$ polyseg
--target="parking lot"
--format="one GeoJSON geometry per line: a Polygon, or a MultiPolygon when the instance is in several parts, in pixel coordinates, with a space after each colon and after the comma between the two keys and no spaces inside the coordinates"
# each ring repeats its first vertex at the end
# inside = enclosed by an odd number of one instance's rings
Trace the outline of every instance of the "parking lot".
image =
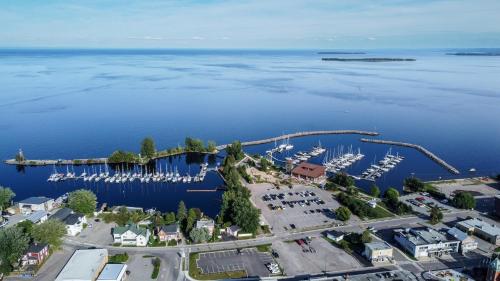
{"type": "Polygon", "coordinates": [[[114,242],[111,234],[112,228],[116,225],[113,223],[108,224],[100,220],[96,223],[95,219],[90,218],[88,221],[88,226],[84,229],[83,229],[81,233],[74,237],[67,237],[66,239],[83,243],[88,243],[98,245],[110,245],[114,242]]]}
{"type": "Polygon", "coordinates": [[[332,196],[330,192],[318,188],[301,185],[296,185],[292,188],[284,187],[277,189],[273,186],[269,184],[253,184],[248,186],[251,189],[253,202],[260,208],[265,219],[271,227],[274,232],[281,232],[291,230],[325,225],[338,224],[343,223],[336,220],[334,212],[340,205],[332,196]]]}
{"type": "Polygon", "coordinates": [[[452,212],[457,210],[450,205],[448,199],[443,200],[439,201],[429,196],[425,193],[413,193],[406,195],[400,197],[400,200],[404,203],[411,206],[413,210],[419,213],[423,214],[428,215],[432,206],[438,206],[443,213],[447,213],[452,212]]]}
{"type": "Polygon", "coordinates": [[[308,245],[300,244],[294,241],[285,242],[281,241],[273,243],[273,247],[280,256],[277,260],[284,269],[284,273],[291,276],[304,274],[304,272],[311,273],[320,273],[324,271],[337,271],[363,267],[363,265],[356,259],[352,256],[348,254],[343,250],[331,244],[321,237],[317,236],[312,238],[308,245]]]}
{"type": "Polygon", "coordinates": [[[227,272],[238,271],[242,270],[246,271],[248,276],[269,277],[271,274],[265,265],[274,261],[270,253],[257,251],[255,248],[246,248],[248,249],[236,250],[232,250],[212,252],[200,253],[196,264],[203,274],[209,274],[227,272]]]}
{"type": "Polygon", "coordinates": [[[453,197],[456,193],[462,191],[466,191],[471,192],[473,196],[494,196],[500,194],[500,190],[496,189],[500,187],[496,181],[492,179],[488,178],[473,178],[469,179],[458,179],[446,181],[436,182],[431,182],[432,185],[436,187],[439,191],[443,193],[449,198],[453,197]]]}

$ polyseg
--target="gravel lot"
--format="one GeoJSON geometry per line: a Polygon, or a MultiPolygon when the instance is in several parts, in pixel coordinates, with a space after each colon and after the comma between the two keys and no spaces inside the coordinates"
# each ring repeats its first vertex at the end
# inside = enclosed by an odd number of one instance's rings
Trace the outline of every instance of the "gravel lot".
{"type": "Polygon", "coordinates": [[[88,227],[81,232],[80,234],[75,237],[69,237],[65,238],[70,240],[77,241],[83,243],[87,243],[99,245],[110,245],[113,243],[113,239],[111,233],[112,228],[115,227],[115,223],[108,224],[100,220],[100,222],[97,222],[92,218],[88,220],[88,227]]]}
{"type": "Polygon", "coordinates": [[[277,260],[284,269],[285,274],[290,275],[301,275],[305,273],[320,273],[324,271],[337,271],[363,267],[363,265],[356,259],[343,250],[332,245],[327,241],[321,237],[317,236],[312,238],[310,245],[314,248],[315,252],[303,252],[302,247],[295,242],[285,242],[281,241],[273,243],[273,248],[277,251],[280,256],[277,260]]]}

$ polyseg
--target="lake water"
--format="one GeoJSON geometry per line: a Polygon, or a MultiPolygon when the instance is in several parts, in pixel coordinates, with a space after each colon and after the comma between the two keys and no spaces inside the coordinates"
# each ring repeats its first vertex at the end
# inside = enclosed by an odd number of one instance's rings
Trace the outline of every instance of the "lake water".
{"type": "MultiPolygon", "coordinates": [[[[449,50],[368,50],[366,55],[320,55],[314,50],[288,51],[230,50],[12,50],[2,49],[0,55],[0,159],[12,158],[20,147],[29,159],[79,158],[107,156],[116,149],[138,151],[140,141],[146,136],[153,136],[159,149],[183,144],[186,135],[225,144],[235,139],[250,140],[305,130],[344,129],[373,130],[381,134],[378,138],[416,143],[424,146],[463,172],[458,177],[468,176],[469,168],[475,168],[478,175],[489,175],[500,171],[500,57],[462,56],[445,55],[449,50]],[[324,57],[395,57],[416,58],[415,62],[389,62],[381,63],[320,61],[324,57]]],[[[189,207],[199,207],[209,215],[217,214],[221,192],[190,193],[186,189],[211,189],[223,183],[215,173],[210,173],[206,181],[195,185],[138,184],[112,185],[79,182],[46,183],[52,167],[18,169],[14,166],[0,164],[0,185],[11,187],[17,195],[16,200],[35,195],[56,196],[80,187],[90,188],[96,192],[100,202],[157,208],[164,211],[176,210],[178,201],[183,199],[189,207]]],[[[425,179],[433,179],[455,177],[413,149],[393,147],[391,151],[407,157],[402,163],[376,182],[384,189],[391,185],[400,188],[403,179],[412,174],[425,179]]],[[[358,136],[322,136],[290,140],[297,150],[308,150],[320,140],[324,147],[333,149],[339,146],[358,148],[367,156],[347,172],[357,175],[373,162],[381,159],[390,146],[361,143],[358,136]]],[[[182,173],[198,171],[199,165],[180,156],[168,162],[182,173]]],[[[275,144],[246,148],[251,153],[261,153],[275,144]]],[[[89,167],[75,167],[78,173],[89,167]]],[[[372,183],[360,182],[360,186],[367,187],[372,183]]]]}

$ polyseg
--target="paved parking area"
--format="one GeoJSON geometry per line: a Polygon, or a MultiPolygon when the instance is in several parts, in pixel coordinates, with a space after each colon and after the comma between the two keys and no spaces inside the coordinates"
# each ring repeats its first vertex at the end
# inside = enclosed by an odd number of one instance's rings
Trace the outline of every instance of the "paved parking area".
{"type": "Polygon", "coordinates": [[[273,243],[273,248],[280,256],[277,260],[283,268],[286,275],[301,275],[305,273],[309,273],[313,274],[320,273],[324,271],[339,271],[365,267],[358,260],[341,249],[331,244],[320,236],[316,236],[311,239],[310,246],[315,250],[312,252],[304,252],[301,246],[294,241],[288,242],[281,241],[273,243]]]}
{"type": "Polygon", "coordinates": [[[400,197],[400,200],[404,203],[412,207],[413,210],[419,213],[427,215],[429,214],[431,206],[438,206],[443,213],[449,213],[458,210],[447,203],[437,200],[432,197],[423,195],[419,193],[413,193],[406,195],[400,197]]]}
{"type": "Polygon", "coordinates": [[[245,270],[248,276],[269,277],[271,272],[266,268],[266,264],[274,261],[270,253],[257,251],[255,248],[249,248],[247,249],[243,249],[238,252],[238,250],[232,250],[212,252],[200,253],[199,258],[196,262],[198,266],[203,274],[209,274],[245,270]]]}
{"type": "Polygon", "coordinates": [[[252,193],[252,201],[260,208],[265,219],[275,233],[293,230],[293,225],[297,229],[301,229],[325,225],[329,225],[339,223],[335,218],[334,212],[340,205],[332,196],[330,192],[314,187],[299,185],[294,185],[293,188],[285,187],[278,189],[269,184],[252,184],[248,186],[252,193]],[[270,209],[270,204],[276,209],[270,209]]]}
{"type": "MultiPolygon", "coordinates": [[[[130,271],[130,275],[128,276],[127,280],[132,281],[136,281],[151,280],[151,274],[153,270],[152,259],[151,257],[145,257],[141,254],[129,254],[129,259],[127,263],[128,270],[130,271]]],[[[162,266],[165,267],[164,263],[162,266]]]]}
{"type": "Polygon", "coordinates": [[[69,237],[65,238],[70,240],[77,241],[83,243],[88,243],[98,245],[112,245],[113,239],[111,233],[112,229],[116,225],[113,223],[107,224],[101,220],[97,222],[91,217],[88,221],[88,226],[78,235],[74,237],[69,237]]]}
{"type": "Polygon", "coordinates": [[[459,179],[446,181],[436,182],[431,182],[432,185],[436,187],[439,191],[443,193],[449,198],[454,196],[454,193],[461,191],[467,191],[471,192],[473,196],[492,196],[500,194],[500,190],[496,189],[500,187],[495,180],[488,178],[473,178],[469,179],[459,179]]]}

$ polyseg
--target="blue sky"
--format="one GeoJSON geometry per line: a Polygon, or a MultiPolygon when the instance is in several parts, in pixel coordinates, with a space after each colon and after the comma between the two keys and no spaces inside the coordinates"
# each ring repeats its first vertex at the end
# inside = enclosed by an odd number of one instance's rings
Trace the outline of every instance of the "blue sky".
{"type": "Polygon", "coordinates": [[[0,47],[48,47],[165,48],[416,48],[449,47],[500,47],[500,1],[496,0],[283,0],[234,1],[212,0],[144,0],[140,1],[120,0],[36,0],[14,1],[0,0],[0,47]]]}

